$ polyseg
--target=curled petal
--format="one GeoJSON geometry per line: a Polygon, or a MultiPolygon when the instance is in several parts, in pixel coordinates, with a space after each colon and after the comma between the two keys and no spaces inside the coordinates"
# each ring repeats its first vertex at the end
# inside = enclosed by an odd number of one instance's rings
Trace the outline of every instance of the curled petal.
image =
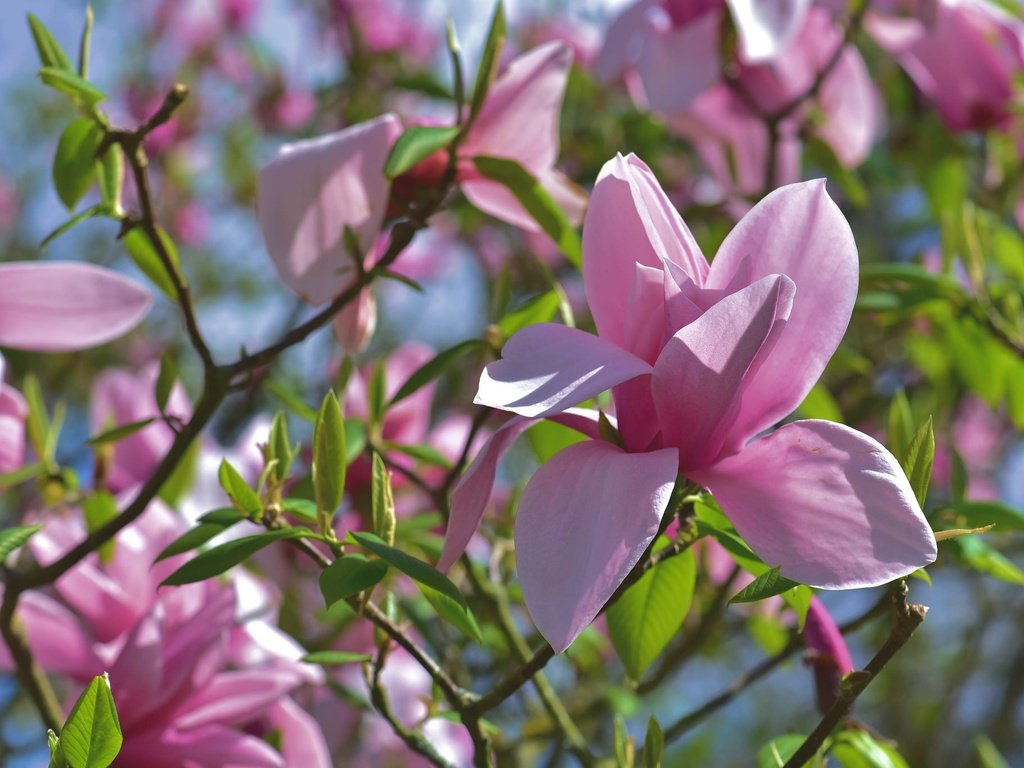
{"type": "Polygon", "coordinates": [[[750,443],[741,452],[690,476],[710,489],[745,541],[769,566],[780,566],[782,575],[811,586],[834,589],[878,586],[905,575],[934,561],[936,554],[936,541],[901,467],[893,456],[875,440],[842,424],[813,420],[790,423],[769,436],[750,443]]]}
{"type": "Polygon", "coordinates": [[[118,758],[119,764],[145,766],[149,768],[222,768],[226,766],[245,766],[249,768],[286,768],[285,759],[262,738],[219,726],[206,726],[185,730],[158,726],[147,731],[131,734],[125,740],[118,758]]]}
{"type": "Polygon", "coordinates": [[[647,102],[652,110],[671,113],[684,109],[698,96],[717,81],[721,75],[719,30],[721,26],[721,14],[716,11],[703,14],[683,27],[650,28],[645,38],[638,65],[638,69],[647,102]]]}
{"type": "Polygon", "coordinates": [[[658,6],[659,0],[640,0],[628,7],[613,20],[607,31],[604,44],[594,64],[595,75],[603,82],[608,83],[620,77],[639,61],[649,28],[648,14],[658,6]]]}
{"type": "MultiPolygon", "coordinates": [[[[511,191],[503,184],[484,178],[469,178],[460,181],[460,188],[472,205],[480,210],[512,225],[529,232],[538,232],[543,231],[534,216],[527,211],[511,191]]],[[[537,171],[537,179],[574,225],[582,221],[587,202],[586,194],[563,174],[553,169],[537,171]]]]}
{"type": "Polygon", "coordinates": [[[526,417],[544,417],[581,403],[622,382],[651,372],[651,366],[629,352],[597,336],[561,325],[545,323],[528,326],[509,339],[502,351],[502,359],[488,365],[482,374],[475,403],[503,409],[526,417]]]}
{"type": "Polygon", "coordinates": [[[107,269],[84,263],[9,262],[0,265],[0,346],[47,352],[79,350],[105,343],[125,334],[138,325],[150,309],[151,299],[149,291],[136,282],[107,269]]]}
{"type": "Polygon", "coordinates": [[[346,243],[345,230],[350,229],[364,252],[368,251],[378,233],[386,211],[388,187],[383,171],[389,149],[399,130],[398,120],[392,115],[386,115],[329,135],[285,145],[260,173],[258,209],[261,228],[268,251],[282,280],[303,299],[313,304],[325,304],[342,291],[350,281],[355,265],[346,243]]]}
{"type": "Polygon", "coordinates": [[[748,435],[734,431],[733,425],[746,395],[746,382],[756,376],[759,367],[764,365],[784,328],[792,306],[795,289],[792,281],[783,274],[766,277],[718,302],[696,320],[679,331],[668,341],[654,368],[652,391],[665,444],[676,446],[680,452],[680,468],[682,472],[710,465],[724,449],[737,450],[748,435]]]}
{"type": "MultiPolygon", "coordinates": [[[[519,436],[537,420],[514,417],[492,433],[469,466],[452,493],[451,510],[443,551],[437,567],[442,571],[447,571],[464,552],[471,538],[477,529],[493,490],[498,463],[519,436]]],[[[598,436],[598,413],[576,409],[570,409],[550,419],[593,438],[598,436]]]]}
{"type": "Polygon", "coordinates": [[[647,166],[633,154],[626,157],[619,155],[605,164],[593,190],[583,228],[584,278],[588,303],[601,336],[621,346],[625,346],[625,329],[629,313],[629,287],[633,282],[637,264],[661,270],[667,260],[677,264],[697,285],[702,285],[708,270],[707,263],[689,230],[647,166]]]}
{"type": "Polygon", "coordinates": [[[677,451],[669,449],[640,454],[627,453],[613,445],[599,441],[587,441],[569,446],[542,465],[527,485],[519,505],[515,532],[517,569],[527,607],[537,627],[556,652],[563,652],[596,616],[654,539],[671,494],[676,475],[677,451]]]}
{"type": "Polygon", "coordinates": [[[769,358],[745,384],[744,396],[734,430],[748,437],[766,429],[792,412],[809,392],[839,344],[849,322],[858,287],[858,259],[856,246],[848,222],[826,192],[824,179],[781,187],[768,195],[741,220],[724,241],[708,275],[707,287],[713,289],[748,284],[771,274],[784,274],[797,285],[789,320],[769,358]]]}

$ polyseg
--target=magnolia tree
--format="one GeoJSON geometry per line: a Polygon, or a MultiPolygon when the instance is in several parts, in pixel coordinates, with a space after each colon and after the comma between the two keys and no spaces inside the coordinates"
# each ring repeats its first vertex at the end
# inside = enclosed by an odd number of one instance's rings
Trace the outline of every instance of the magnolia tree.
{"type": "Polygon", "coordinates": [[[17,208],[49,193],[23,179],[0,189],[0,348],[0,514],[0,667],[9,677],[2,751],[53,767],[148,766],[520,765],[1001,766],[1024,758],[1020,547],[1024,410],[1024,240],[1020,232],[1019,87],[1024,71],[1024,20],[1013,1],[638,0],[588,27],[570,9],[508,21],[499,1],[469,68],[454,21],[435,29],[413,4],[344,0],[265,9],[255,0],[141,3],[91,54],[92,10],[74,47],[40,8],[21,32],[39,52],[38,80],[21,102],[35,142],[51,148],[53,189],[71,218],[47,214],[42,244],[17,208]],[[316,76],[286,66],[258,30],[298,24],[300,47],[325,62],[316,76]],[[778,668],[782,682],[767,697],[754,684],[778,668]]]}

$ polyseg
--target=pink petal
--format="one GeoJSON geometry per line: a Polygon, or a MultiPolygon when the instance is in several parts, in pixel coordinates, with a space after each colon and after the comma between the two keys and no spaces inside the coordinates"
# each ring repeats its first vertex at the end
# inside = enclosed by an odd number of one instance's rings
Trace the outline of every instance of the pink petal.
{"type": "Polygon", "coordinates": [[[268,709],[267,715],[272,727],[281,732],[281,748],[286,765],[307,768],[331,768],[332,763],[322,730],[317,721],[290,698],[284,698],[268,709]]]}
{"type": "Polygon", "coordinates": [[[117,758],[117,766],[146,766],[150,768],[203,768],[287,768],[284,758],[267,743],[260,738],[218,726],[207,726],[181,732],[173,728],[155,729],[141,733],[127,734],[122,749],[117,758]]]}
{"type": "MultiPolygon", "coordinates": [[[[447,571],[461,556],[478,527],[491,496],[496,476],[498,463],[519,436],[537,420],[515,416],[493,432],[472,461],[452,493],[450,514],[443,551],[437,567],[442,571],[447,571]]],[[[577,409],[570,409],[563,413],[554,415],[551,419],[593,438],[598,436],[598,421],[596,413],[577,409]]]]}
{"type": "Polygon", "coordinates": [[[603,441],[589,441],[569,446],[546,462],[529,481],[519,504],[515,532],[517,568],[526,604],[537,627],[556,652],[563,652],[587,625],[593,620],[654,539],[676,479],[677,453],[671,449],[633,455],[603,441]]]}
{"type": "Polygon", "coordinates": [[[288,693],[303,682],[296,670],[274,666],[267,668],[219,672],[199,691],[182,704],[175,718],[176,725],[181,728],[188,729],[204,725],[217,725],[240,726],[263,715],[266,709],[283,698],[288,693]]]}
{"type": "Polygon", "coordinates": [[[883,117],[881,98],[871,79],[863,59],[855,48],[847,48],[829,77],[824,81],[819,94],[819,105],[826,120],[814,129],[817,135],[830,146],[841,163],[847,167],[855,167],[866,159],[881,129],[883,117]]]}
{"type": "Polygon", "coordinates": [[[0,474],[11,472],[22,466],[24,459],[24,422],[27,415],[27,404],[18,391],[2,383],[3,361],[0,356],[0,474]]]}
{"type": "Polygon", "coordinates": [[[661,270],[666,260],[675,263],[698,285],[702,285],[709,267],[692,235],[646,165],[633,154],[626,157],[619,155],[605,164],[593,190],[583,228],[584,276],[587,297],[599,334],[619,346],[625,346],[625,329],[630,311],[630,288],[633,284],[637,264],[661,270]]]}
{"type": "Polygon", "coordinates": [[[595,75],[603,82],[609,83],[617,79],[639,61],[649,28],[648,15],[650,11],[658,6],[659,0],[640,0],[627,8],[613,20],[606,33],[604,44],[594,64],[595,75]]]}
{"type": "Polygon", "coordinates": [[[734,430],[733,424],[747,395],[747,384],[770,356],[790,314],[795,289],[792,281],[782,274],[764,278],[716,303],[699,318],[679,331],[666,345],[655,366],[651,389],[665,444],[677,447],[680,452],[680,470],[684,472],[710,465],[724,450],[737,450],[748,436],[734,430]]]}
{"type": "Polygon", "coordinates": [[[384,164],[392,142],[399,131],[398,119],[389,114],[329,135],[285,145],[261,172],[259,182],[259,218],[266,246],[282,280],[303,299],[313,304],[327,303],[346,287],[354,272],[354,263],[345,243],[344,230],[351,229],[364,253],[369,250],[385,216],[389,186],[383,174],[384,164]]]}
{"type": "Polygon", "coordinates": [[[534,173],[551,169],[557,158],[559,143],[558,131],[562,100],[572,60],[572,49],[562,42],[554,41],[535,48],[513,60],[508,67],[495,81],[479,114],[459,152],[462,157],[484,155],[512,158],[534,173]]]}
{"type": "MultiPolygon", "coordinates": [[[[82,682],[103,671],[104,664],[94,651],[94,640],[78,618],[66,608],[51,598],[38,592],[30,591],[22,595],[18,603],[17,617],[24,627],[29,645],[36,660],[47,673],[70,676],[82,682]]],[[[0,667],[11,671],[13,667],[6,644],[0,642],[0,667]]]]}
{"type": "Polygon", "coordinates": [[[935,561],[937,542],[896,459],[874,439],[841,424],[812,420],[787,424],[768,437],[753,441],[740,452],[701,472],[691,473],[692,478],[710,489],[745,541],[769,566],[780,566],[783,576],[816,587],[835,589],[879,586],[935,561]]]}
{"type": "Polygon", "coordinates": [[[684,26],[653,25],[647,29],[638,64],[638,69],[649,108],[659,112],[670,113],[683,109],[721,77],[720,48],[721,13],[708,11],[684,26]]]}
{"type": "Polygon", "coordinates": [[[858,286],[858,262],[856,246],[848,222],[826,192],[824,179],[787,186],[771,192],[739,222],[721,246],[708,276],[707,287],[720,289],[751,283],[775,272],[787,275],[798,287],[788,321],[771,355],[744,386],[744,395],[734,428],[735,434],[749,437],[769,427],[793,411],[814,385],[842,338],[850,318],[858,286]]]}
{"type": "Polygon", "coordinates": [[[502,359],[488,365],[482,374],[475,403],[503,409],[526,417],[544,417],[581,403],[622,382],[650,372],[651,365],[619,347],[589,333],[557,324],[543,323],[524,328],[507,341],[502,350],[502,359]]]}
{"type": "Polygon", "coordinates": [[[89,264],[66,262],[7,262],[0,265],[0,346],[47,352],[72,351],[99,345],[120,337],[136,327],[149,311],[152,301],[149,291],[136,282],[110,270],[89,264]]]}
{"type": "Polygon", "coordinates": [[[740,41],[740,54],[744,61],[751,64],[763,62],[777,57],[800,28],[805,15],[810,5],[810,0],[726,0],[730,8],[740,41]]]}

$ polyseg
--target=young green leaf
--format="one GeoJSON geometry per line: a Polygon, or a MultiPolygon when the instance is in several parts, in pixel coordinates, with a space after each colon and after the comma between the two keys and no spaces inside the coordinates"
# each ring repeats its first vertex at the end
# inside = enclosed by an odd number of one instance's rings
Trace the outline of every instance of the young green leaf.
{"type": "Polygon", "coordinates": [[[483,643],[483,638],[475,617],[468,607],[461,605],[450,597],[440,592],[422,584],[418,584],[420,591],[439,616],[468,637],[479,643],[483,643]]]}
{"type": "MultiPolygon", "coordinates": [[[[788,734],[772,740],[759,749],[756,756],[757,768],[782,768],[785,764],[796,752],[807,738],[803,735],[793,734],[788,734]]],[[[815,765],[813,761],[807,765],[815,765]]]]}
{"type": "Polygon", "coordinates": [[[97,179],[102,198],[112,216],[120,218],[123,214],[122,197],[124,178],[124,157],[122,148],[116,144],[111,144],[97,162],[97,179]]]}
{"type": "Polygon", "coordinates": [[[67,768],[67,762],[62,749],[59,738],[52,729],[48,729],[47,735],[50,758],[48,768],[67,768]]]}
{"type": "Polygon", "coordinates": [[[653,716],[649,718],[644,744],[643,761],[644,759],[644,768],[660,768],[665,744],[665,740],[663,732],[657,720],[653,716]]]}
{"type": "Polygon", "coordinates": [[[94,16],[91,4],[87,3],[85,11],[85,22],[80,42],[79,55],[78,74],[84,79],[88,79],[89,69],[89,63],[94,16]]]}
{"type": "Polygon", "coordinates": [[[161,357],[159,370],[154,389],[155,400],[159,411],[163,413],[165,410],[175,383],[177,376],[176,364],[173,357],[170,353],[166,353],[161,357]]]}
{"type": "MultiPolygon", "coordinates": [[[[103,491],[98,491],[86,497],[81,505],[87,529],[91,533],[117,517],[118,513],[117,502],[109,492],[103,491]]],[[[98,552],[101,563],[109,563],[113,556],[115,549],[115,539],[111,538],[99,547],[98,552]]]]}
{"type": "Polygon", "coordinates": [[[372,656],[368,654],[356,653],[340,651],[321,651],[308,654],[300,660],[306,663],[317,664],[326,666],[343,664],[368,662],[372,660],[372,656]]]}
{"type": "Polygon", "coordinates": [[[908,768],[908,764],[895,750],[879,741],[865,731],[858,729],[850,729],[842,732],[836,737],[828,754],[844,768],[908,768]]]}
{"type": "Polygon", "coordinates": [[[313,473],[314,488],[321,532],[327,535],[333,533],[332,523],[334,515],[341,503],[344,491],[347,466],[347,454],[345,442],[345,429],[340,407],[333,390],[328,390],[322,402],[314,432],[313,473]]]}
{"type": "Polygon", "coordinates": [[[505,186],[577,269],[582,269],[581,247],[579,237],[563,210],[534,176],[517,162],[508,158],[478,156],[473,158],[476,169],[484,176],[505,186]]]}
{"type": "Polygon", "coordinates": [[[77,104],[85,108],[90,109],[106,98],[106,94],[82,78],[75,71],[52,67],[44,67],[39,70],[39,76],[43,83],[66,94],[77,104]]]}
{"type": "Polygon", "coordinates": [[[455,585],[446,577],[433,567],[402,551],[386,544],[376,536],[365,532],[351,532],[350,536],[360,545],[415,581],[450,597],[463,608],[467,607],[464,597],[455,585]]]}
{"type": "Polygon", "coordinates": [[[376,359],[373,364],[367,391],[368,424],[372,433],[379,437],[386,406],[387,379],[386,370],[381,359],[376,359]]]}
{"type": "Polygon", "coordinates": [[[999,532],[1010,531],[1024,531],[1024,511],[999,501],[963,501],[952,506],[958,520],[962,520],[967,527],[981,527],[994,524],[999,532]]]}
{"type": "Polygon", "coordinates": [[[79,118],[72,121],[64,130],[59,139],[52,167],[52,178],[58,196],[68,209],[72,211],[88,191],[92,183],[95,172],[97,159],[97,151],[103,139],[104,131],[91,120],[79,118]]]}
{"type": "Polygon", "coordinates": [[[0,530],[0,566],[11,553],[22,546],[36,533],[43,528],[41,525],[21,525],[0,530]]]}
{"type": "Polygon", "coordinates": [[[385,164],[384,174],[389,179],[393,179],[409,171],[420,162],[432,154],[447,147],[460,131],[459,126],[412,126],[404,131],[392,147],[385,164]]]}
{"type": "Polygon", "coordinates": [[[321,592],[328,607],[340,600],[344,600],[376,585],[385,577],[389,565],[383,560],[370,561],[358,554],[350,554],[336,559],[322,571],[319,580],[321,592]]]}
{"type": "Polygon", "coordinates": [[[40,249],[44,249],[54,240],[72,229],[84,221],[101,216],[109,216],[113,215],[113,209],[106,203],[100,203],[89,207],[73,215],[45,236],[40,243],[40,249]]]}
{"type": "Polygon", "coordinates": [[[903,390],[899,390],[893,398],[889,408],[887,427],[887,440],[889,449],[902,464],[906,456],[905,452],[914,434],[913,417],[907,397],[903,390]]]}
{"type": "MultiPolygon", "coordinates": [[[[609,633],[613,645],[631,679],[639,680],[645,671],[680,628],[690,607],[695,585],[696,566],[693,552],[688,551],[664,560],[648,570],[608,608],[607,615],[609,633]]],[[[669,545],[669,541],[662,536],[655,544],[655,552],[669,545]]]]}
{"type": "Polygon", "coordinates": [[[234,566],[239,564],[263,548],[277,541],[300,538],[312,538],[317,536],[305,528],[285,528],[267,531],[257,534],[229,541],[200,553],[179,568],[162,582],[161,586],[175,586],[197,582],[217,576],[234,566]]]}
{"type": "Polygon", "coordinates": [[[218,472],[219,483],[240,512],[250,519],[258,517],[263,511],[262,503],[258,496],[241,475],[226,459],[222,459],[218,472]]]}
{"type": "Polygon", "coordinates": [[[779,567],[775,567],[759,575],[756,579],[741,590],[729,600],[729,604],[760,601],[769,597],[777,596],[799,585],[798,583],[781,576],[779,567]]]}
{"type": "Polygon", "coordinates": [[[469,352],[482,346],[483,342],[478,339],[470,339],[460,343],[441,352],[412,373],[390,400],[389,406],[393,406],[402,400],[408,397],[438,377],[457,360],[469,352]]]}
{"type": "Polygon", "coordinates": [[[96,676],[78,699],[68,717],[60,737],[60,746],[69,764],[75,768],[108,768],[121,749],[123,738],[108,675],[96,676]]]}
{"type": "Polygon", "coordinates": [[[903,466],[919,504],[924,505],[930,483],[935,451],[935,443],[931,415],[918,429],[906,450],[903,466]]]}
{"type": "Polygon", "coordinates": [[[427,444],[406,445],[385,441],[382,445],[384,451],[401,453],[415,459],[419,462],[444,469],[451,469],[451,461],[437,449],[427,444]]]}
{"type": "Polygon", "coordinates": [[[949,546],[957,555],[960,560],[969,567],[979,572],[1009,583],[1020,585],[1024,585],[1024,572],[1010,560],[977,536],[967,536],[950,540],[945,546],[949,546]]]}
{"type": "Polygon", "coordinates": [[[480,112],[492,83],[496,76],[507,31],[502,0],[498,0],[495,7],[475,81],[470,101],[470,114],[468,120],[468,125],[472,123],[480,112]]]}
{"type": "Polygon", "coordinates": [[[457,119],[461,121],[465,103],[465,88],[460,46],[453,18],[449,17],[446,24],[446,41],[452,70],[453,92],[450,96],[455,102],[457,119]]]}
{"type": "MultiPolygon", "coordinates": [[[[176,293],[173,282],[149,236],[142,227],[134,227],[124,235],[121,239],[129,255],[137,266],[153,284],[171,298],[176,300],[176,293]]],[[[175,265],[180,263],[178,253],[171,238],[163,229],[158,229],[159,235],[166,251],[175,265]]]]}
{"type": "Polygon", "coordinates": [[[629,735],[625,720],[621,713],[616,712],[613,721],[613,732],[612,737],[614,758],[617,768],[633,768],[634,758],[634,741],[629,735]]]}
{"type": "Polygon", "coordinates": [[[73,71],[72,63],[61,46],[41,21],[34,15],[30,13],[27,16],[30,28],[42,66],[73,71]]]}
{"type": "Polygon", "coordinates": [[[187,531],[165,547],[157,556],[153,562],[159,562],[173,556],[187,552],[199,547],[233,525],[246,519],[243,515],[233,508],[228,508],[208,513],[200,519],[199,525],[187,531]]]}
{"type": "Polygon", "coordinates": [[[561,300],[557,292],[552,289],[544,293],[534,297],[517,309],[507,313],[500,319],[498,326],[503,338],[507,339],[521,329],[533,324],[547,322],[551,320],[559,310],[561,300]]]}
{"type": "Polygon", "coordinates": [[[395,508],[390,473],[379,453],[373,451],[372,468],[371,506],[373,531],[385,543],[391,547],[394,543],[396,521],[395,508]]]}
{"type": "Polygon", "coordinates": [[[50,432],[50,420],[42,390],[38,379],[30,373],[25,376],[23,381],[22,392],[28,408],[26,427],[30,443],[41,461],[48,464],[53,461],[53,456],[47,453],[48,436],[50,432]]]}
{"type": "Polygon", "coordinates": [[[278,411],[274,417],[268,441],[270,458],[277,460],[273,472],[274,476],[278,483],[283,482],[288,476],[289,471],[296,454],[290,442],[287,424],[287,419],[283,411],[278,411]]]}
{"type": "Polygon", "coordinates": [[[138,421],[116,426],[106,430],[97,435],[89,438],[88,442],[95,446],[109,444],[118,442],[145,428],[157,420],[155,417],[149,417],[138,421]]]}

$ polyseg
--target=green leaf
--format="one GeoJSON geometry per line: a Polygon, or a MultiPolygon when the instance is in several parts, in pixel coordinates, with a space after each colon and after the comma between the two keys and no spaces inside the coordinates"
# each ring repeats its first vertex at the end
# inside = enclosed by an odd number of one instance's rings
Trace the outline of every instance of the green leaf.
{"type": "Polygon", "coordinates": [[[282,502],[282,510],[285,512],[301,518],[312,523],[316,523],[317,519],[317,510],[316,503],[309,500],[301,498],[289,497],[282,502]]]}
{"type": "Polygon", "coordinates": [[[798,408],[798,412],[801,418],[808,419],[819,419],[841,423],[843,419],[842,413],[837,402],[830,392],[819,382],[811,390],[798,408]]]}
{"type": "Polygon", "coordinates": [[[229,541],[200,553],[196,557],[184,564],[162,582],[161,586],[169,585],[174,586],[197,582],[217,576],[234,566],[242,562],[260,550],[276,541],[301,538],[316,538],[316,534],[304,528],[293,527],[273,530],[229,541]]]}
{"type": "Polygon", "coordinates": [[[909,402],[904,391],[900,389],[893,398],[889,408],[887,431],[888,446],[890,450],[902,464],[906,456],[906,450],[915,432],[913,418],[909,402]]]}
{"type": "Polygon", "coordinates": [[[835,758],[843,768],[907,768],[907,763],[895,750],[877,740],[865,731],[851,729],[842,732],[836,738],[829,752],[829,756],[835,758]]]}
{"type": "Polygon", "coordinates": [[[0,490],[5,490],[45,474],[46,468],[42,463],[35,463],[22,466],[11,472],[0,474],[0,490]]]}
{"type": "Polygon", "coordinates": [[[344,490],[347,467],[347,458],[345,429],[340,406],[333,390],[328,390],[322,402],[314,432],[313,463],[313,481],[321,532],[326,535],[332,530],[332,520],[342,500],[344,490]]]}
{"type": "Polygon", "coordinates": [[[90,53],[94,16],[91,4],[87,3],[85,11],[85,22],[79,48],[79,57],[78,74],[83,78],[88,78],[90,53]]]}
{"type": "Polygon", "coordinates": [[[48,768],[67,768],[67,763],[57,735],[52,729],[48,729],[47,735],[50,758],[48,768]]]}
{"type": "Polygon", "coordinates": [[[903,462],[903,466],[919,504],[924,505],[930,483],[935,451],[935,443],[931,415],[925,423],[919,427],[909,445],[903,462]]]}
{"type": "Polygon", "coordinates": [[[141,420],[116,426],[104,431],[99,434],[89,438],[88,441],[91,445],[102,445],[118,442],[136,433],[157,421],[156,417],[149,417],[141,420]]]}
{"type": "Polygon", "coordinates": [[[112,144],[106,150],[99,160],[97,166],[97,181],[103,200],[107,205],[113,216],[119,217],[123,216],[122,197],[124,177],[124,159],[122,147],[117,144],[112,144]]]}
{"type": "Polygon", "coordinates": [[[451,98],[455,100],[456,113],[461,121],[465,103],[465,88],[460,46],[453,18],[449,17],[446,26],[446,41],[452,70],[453,88],[453,93],[449,94],[442,89],[443,94],[440,98],[451,98]]]}
{"type": "Polygon", "coordinates": [[[976,735],[973,743],[980,768],[1009,768],[1009,763],[1005,760],[989,737],[983,734],[976,735]]]}
{"type": "Polygon", "coordinates": [[[949,450],[951,463],[950,470],[950,489],[952,500],[955,504],[963,503],[966,499],[966,493],[968,478],[966,466],[962,457],[955,447],[950,446],[949,450]]]}
{"type": "Polygon", "coordinates": [[[28,373],[23,380],[22,392],[28,408],[28,414],[26,420],[26,428],[30,442],[40,460],[44,463],[51,463],[54,457],[46,451],[49,441],[47,437],[50,432],[50,421],[45,401],[39,381],[33,374],[28,373]]]}
{"type": "MultiPolygon", "coordinates": [[[[758,750],[756,758],[757,762],[757,768],[782,768],[785,764],[796,752],[806,739],[806,736],[795,734],[788,734],[773,739],[758,750]]],[[[814,765],[813,761],[808,765],[814,765]]]]}
{"type": "MultiPolygon", "coordinates": [[[[88,532],[92,533],[118,516],[118,508],[116,500],[108,491],[98,491],[86,497],[82,504],[83,514],[88,532]]],[[[113,556],[115,548],[115,539],[111,538],[99,547],[98,552],[101,563],[109,563],[113,556]]]]}
{"type": "Polygon", "coordinates": [[[446,621],[468,637],[479,643],[483,642],[482,634],[474,616],[468,607],[460,604],[447,595],[422,584],[418,584],[420,591],[442,619],[446,621]]]}
{"type": "Polygon", "coordinates": [[[74,71],[53,67],[45,66],[39,70],[39,76],[43,83],[70,96],[75,102],[87,108],[91,108],[106,98],[106,94],[82,78],[74,71]]]}
{"type": "Polygon", "coordinates": [[[551,320],[558,311],[561,304],[561,298],[556,291],[550,290],[531,299],[517,309],[507,313],[500,319],[498,326],[503,338],[507,339],[523,328],[533,324],[547,322],[551,320]]]}
{"type": "Polygon", "coordinates": [[[987,525],[994,524],[998,532],[1007,531],[1019,531],[1024,530],[1024,511],[998,501],[964,501],[959,503],[955,503],[952,507],[957,517],[963,519],[966,527],[982,527],[987,525]]]}
{"type": "Polygon", "coordinates": [[[657,720],[653,716],[649,718],[645,737],[643,757],[644,761],[644,768],[660,768],[665,744],[665,740],[663,732],[657,720]]]}
{"type": "Polygon", "coordinates": [[[42,529],[42,525],[21,525],[0,530],[0,564],[1,566],[8,556],[17,549],[24,545],[35,533],[42,529]]]}
{"type": "Polygon", "coordinates": [[[364,423],[357,418],[349,418],[344,421],[345,427],[347,455],[347,462],[350,466],[361,455],[366,446],[366,429],[364,423]]]}
{"type": "Polygon", "coordinates": [[[173,556],[187,552],[199,547],[233,525],[246,519],[243,515],[233,508],[227,508],[209,513],[200,518],[200,524],[186,532],[168,545],[156,556],[154,563],[159,562],[173,556]]]}
{"type": "Polygon", "coordinates": [[[170,396],[177,378],[177,373],[176,364],[173,357],[170,353],[166,353],[161,357],[159,370],[154,389],[155,399],[158,409],[162,414],[165,410],[170,396]]]}
{"type": "Polygon", "coordinates": [[[248,518],[255,518],[262,514],[263,508],[262,503],[255,490],[253,490],[237,470],[226,459],[222,459],[218,472],[218,479],[219,483],[240,512],[248,518]]]}
{"type": "Polygon", "coordinates": [[[616,712],[613,721],[613,752],[617,768],[632,768],[633,764],[633,755],[634,745],[632,740],[629,735],[625,720],[621,713],[616,712]]]}
{"type": "Polygon", "coordinates": [[[97,161],[97,151],[103,139],[104,133],[103,129],[90,120],[79,118],[71,122],[64,130],[59,139],[52,167],[52,176],[55,188],[59,198],[69,210],[73,210],[77,204],[88,191],[92,183],[97,161]]]}
{"type": "Polygon", "coordinates": [[[66,233],[84,221],[101,216],[110,216],[114,213],[112,208],[106,203],[100,203],[89,207],[73,215],[68,219],[57,227],[44,237],[40,244],[40,249],[44,249],[54,240],[58,237],[66,233]]]}
{"type": "Polygon", "coordinates": [[[385,164],[384,174],[389,179],[393,179],[412,169],[415,165],[435,152],[448,146],[460,131],[459,126],[412,126],[404,131],[392,147],[385,164]]]}
{"type": "Polygon", "coordinates": [[[27,17],[30,28],[42,66],[66,70],[70,72],[74,71],[71,61],[57,41],[42,22],[33,14],[29,13],[27,17]]]}
{"type": "Polygon", "coordinates": [[[277,461],[273,471],[278,483],[283,482],[287,477],[296,454],[290,441],[287,424],[287,419],[284,412],[278,411],[273,420],[268,442],[270,458],[277,461]]]}
{"type": "MultiPolygon", "coordinates": [[[[607,612],[608,628],[612,643],[627,672],[632,679],[639,680],[644,672],[680,628],[690,607],[695,584],[696,565],[693,552],[686,551],[661,562],[649,569],[610,606],[607,612]]],[[[662,536],[655,544],[655,553],[669,545],[669,540],[662,536]]]]}
{"type": "Polygon", "coordinates": [[[456,586],[445,576],[433,567],[402,551],[386,544],[376,536],[365,532],[350,532],[350,536],[360,545],[417,582],[448,596],[463,608],[467,607],[465,599],[456,586]]]}
{"type": "Polygon", "coordinates": [[[388,564],[382,560],[370,561],[358,554],[350,554],[336,559],[320,574],[319,583],[322,594],[328,607],[340,600],[344,600],[376,585],[386,576],[388,564]]]}
{"type": "Polygon", "coordinates": [[[1019,585],[1024,585],[1024,572],[1010,560],[977,536],[967,536],[950,540],[948,544],[965,564],[975,570],[1000,580],[1019,585]]]}
{"type": "Polygon", "coordinates": [[[482,175],[505,186],[577,269],[582,269],[582,258],[579,237],[564,211],[534,176],[517,162],[507,158],[479,156],[473,158],[474,165],[482,175]]]}
{"type": "Polygon", "coordinates": [[[469,352],[482,346],[483,342],[478,339],[471,339],[462,342],[441,352],[412,373],[390,400],[389,407],[394,405],[413,394],[421,388],[438,377],[451,365],[457,360],[469,352]]]}
{"type": "Polygon", "coordinates": [[[568,446],[589,439],[580,432],[552,421],[540,420],[526,431],[526,437],[539,463],[544,463],[554,455],[568,446]]]}
{"type": "Polygon", "coordinates": [[[331,665],[338,665],[350,663],[357,663],[368,662],[372,660],[372,656],[368,654],[355,653],[340,651],[320,651],[308,654],[300,660],[306,663],[317,664],[326,666],[331,665]]]}
{"type": "Polygon", "coordinates": [[[753,602],[776,596],[799,585],[799,584],[780,575],[780,567],[775,567],[763,573],[729,600],[729,604],[753,602]]]}
{"type": "Polygon", "coordinates": [[[387,545],[393,546],[394,542],[396,522],[395,507],[390,473],[381,456],[377,452],[373,452],[372,467],[371,500],[371,514],[374,533],[387,545]]]}
{"type": "Polygon", "coordinates": [[[317,411],[305,402],[300,394],[291,389],[287,383],[277,379],[270,379],[264,383],[264,389],[278,400],[291,412],[308,422],[315,423],[317,416],[317,411]]]}
{"type": "Polygon", "coordinates": [[[407,445],[386,441],[381,446],[387,452],[392,451],[406,455],[424,464],[445,469],[450,469],[452,465],[450,460],[437,449],[426,444],[407,445]]]}
{"type": "Polygon", "coordinates": [[[60,744],[68,763],[75,768],[108,768],[120,751],[123,739],[115,704],[111,691],[108,674],[94,678],[76,702],[61,733],[60,744]]]}
{"type": "Polygon", "coordinates": [[[367,399],[368,421],[372,434],[380,438],[380,431],[386,407],[387,375],[382,359],[376,359],[373,364],[367,391],[367,399]]]}
{"type": "Polygon", "coordinates": [[[502,0],[498,0],[495,7],[475,81],[470,101],[469,125],[475,120],[486,99],[487,94],[497,73],[502,49],[504,45],[507,31],[502,0]]]}
{"type": "MultiPolygon", "coordinates": [[[[121,239],[129,255],[137,266],[155,286],[175,301],[177,299],[173,281],[146,231],[141,227],[134,227],[124,235],[121,239]]],[[[167,232],[161,228],[158,231],[166,252],[177,267],[180,263],[176,247],[167,232]]]]}
{"type": "Polygon", "coordinates": [[[162,485],[158,494],[159,498],[171,507],[175,507],[193,487],[199,458],[202,446],[202,441],[193,441],[180,461],[172,471],[169,477],[162,485]]]}

